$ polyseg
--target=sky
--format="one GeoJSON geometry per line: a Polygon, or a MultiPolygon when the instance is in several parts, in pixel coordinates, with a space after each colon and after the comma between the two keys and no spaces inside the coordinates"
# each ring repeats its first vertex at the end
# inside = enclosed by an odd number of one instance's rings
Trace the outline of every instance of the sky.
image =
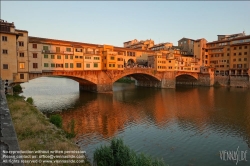
{"type": "Polygon", "coordinates": [[[241,33],[245,31],[246,35],[250,35],[250,1],[199,1],[141,1],[1,1],[1,19],[14,23],[17,29],[26,30],[29,32],[29,36],[41,37],[55,39],[80,42],[98,44],[108,44],[122,47],[124,42],[135,39],[140,40],[152,39],[156,44],[164,42],[170,42],[176,45],[180,39],[184,37],[194,39],[204,38],[209,42],[217,40],[217,35],[241,33]]]}

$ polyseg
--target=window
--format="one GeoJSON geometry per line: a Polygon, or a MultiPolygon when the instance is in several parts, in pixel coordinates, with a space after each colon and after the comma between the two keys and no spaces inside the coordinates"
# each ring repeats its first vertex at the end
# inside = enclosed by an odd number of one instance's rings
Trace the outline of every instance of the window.
{"type": "Polygon", "coordinates": [[[57,55],[57,59],[61,59],[61,55],[57,55]]]}
{"type": "Polygon", "coordinates": [[[109,64],[109,67],[111,67],[111,64],[109,64]]]}
{"type": "Polygon", "coordinates": [[[65,68],[68,68],[68,63],[65,63],[65,68]]]}
{"type": "Polygon", "coordinates": [[[116,59],[112,56],[109,58],[112,60],[116,59]]]}
{"type": "Polygon", "coordinates": [[[91,59],[91,57],[89,56],[85,56],[85,59],[91,59]]]}
{"type": "Polygon", "coordinates": [[[230,51],[230,48],[227,48],[227,51],[230,51]]]}
{"type": "Polygon", "coordinates": [[[237,64],[237,68],[242,68],[242,64],[237,64]]]}
{"type": "Polygon", "coordinates": [[[19,68],[22,69],[26,68],[25,67],[25,63],[24,62],[20,62],[19,64],[19,68]]]}
{"type": "Polygon", "coordinates": [[[78,59],[78,56],[75,56],[76,59],[78,59]]]}
{"type": "Polygon", "coordinates": [[[59,68],[63,68],[63,64],[56,64],[56,67],[59,68]]]}
{"type": "Polygon", "coordinates": [[[247,61],[247,58],[244,58],[244,61],[247,61]]]}
{"type": "Polygon", "coordinates": [[[238,61],[241,61],[241,58],[239,58],[238,61]]]}
{"type": "Polygon", "coordinates": [[[68,52],[71,52],[71,48],[66,48],[67,53],[68,52]]]}
{"type": "Polygon", "coordinates": [[[49,67],[49,64],[48,63],[44,63],[44,67],[49,67]]]}
{"type": "Polygon", "coordinates": [[[236,47],[234,47],[234,50],[236,50],[236,47]]]}
{"type": "Polygon", "coordinates": [[[94,67],[98,67],[98,64],[96,63],[94,63],[94,67]]]}
{"type": "Polygon", "coordinates": [[[9,68],[8,64],[3,64],[3,69],[8,69],[9,68]]]}
{"type": "Polygon", "coordinates": [[[23,47],[24,46],[24,42],[22,41],[20,41],[18,42],[20,47],[23,47]]]}
{"type": "Polygon", "coordinates": [[[83,56],[80,56],[80,59],[83,59],[83,56]]]}
{"type": "Polygon", "coordinates": [[[8,50],[4,49],[2,51],[3,54],[8,54],[8,50]]]}
{"type": "Polygon", "coordinates": [[[234,56],[236,56],[236,53],[234,53],[234,56]]]}
{"type": "Polygon", "coordinates": [[[19,53],[20,58],[21,57],[24,57],[24,53],[19,53]]]}
{"type": "Polygon", "coordinates": [[[20,79],[24,79],[24,74],[20,74],[20,79]]]}
{"type": "Polygon", "coordinates": [[[33,63],[33,68],[38,68],[38,64],[37,63],[33,63]]]}
{"type": "Polygon", "coordinates": [[[113,64],[113,67],[115,67],[115,64],[113,64]]]}
{"type": "Polygon", "coordinates": [[[227,53],[227,57],[228,56],[231,54],[227,53]]]}
{"type": "Polygon", "coordinates": [[[90,68],[90,64],[86,64],[86,68],[90,68]]]}
{"type": "Polygon", "coordinates": [[[33,53],[33,58],[37,58],[37,53],[33,53]]]}
{"type": "Polygon", "coordinates": [[[246,49],[247,49],[247,46],[243,47],[246,49]]]}
{"type": "Polygon", "coordinates": [[[233,59],[234,63],[236,60],[237,59],[233,59]]]}
{"type": "Polygon", "coordinates": [[[37,44],[33,44],[32,47],[33,48],[37,49],[35,48],[37,48],[37,44]]]}
{"type": "Polygon", "coordinates": [[[73,63],[70,63],[70,68],[73,68],[73,63]]]}
{"type": "Polygon", "coordinates": [[[240,55],[242,55],[240,51],[239,54],[240,55]]]}
{"type": "Polygon", "coordinates": [[[55,59],[55,56],[53,55],[51,55],[51,59],[55,59]]]}
{"type": "Polygon", "coordinates": [[[244,68],[247,68],[247,64],[244,64],[244,68]]]}
{"type": "Polygon", "coordinates": [[[70,59],[73,59],[73,55],[70,55],[70,59]]]}
{"type": "Polygon", "coordinates": [[[239,48],[240,49],[242,49],[241,45],[239,48]]]}
{"type": "Polygon", "coordinates": [[[2,36],[2,41],[7,41],[7,36],[2,36]]]}
{"type": "Polygon", "coordinates": [[[48,46],[43,46],[43,50],[48,50],[48,46]]]}
{"type": "Polygon", "coordinates": [[[51,63],[51,67],[55,67],[55,64],[53,63],[51,63]]]}
{"type": "Polygon", "coordinates": [[[224,54],[221,54],[221,57],[224,57],[224,54]]]}
{"type": "Polygon", "coordinates": [[[81,63],[76,63],[76,67],[79,68],[81,68],[81,63]]]}
{"type": "Polygon", "coordinates": [[[99,60],[99,57],[94,57],[94,60],[99,60]]]}
{"type": "Polygon", "coordinates": [[[244,52],[244,55],[247,55],[247,52],[244,52]]]}
{"type": "Polygon", "coordinates": [[[65,55],[65,59],[68,59],[68,55],[65,55]]]}
{"type": "Polygon", "coordinates": [[[233,68],[236,68],[236,64],[233,64],[233,68]]]}
{"type": "Polygon", "coordinates": [[[60,52],[60,47],[56,47],[56,52],[60,52]]]}
{"type": "Polygon", "coordinates": [[[48,55],[46,54],[44,54],[44,58],[47,59],[48,57],[48,55]]]}

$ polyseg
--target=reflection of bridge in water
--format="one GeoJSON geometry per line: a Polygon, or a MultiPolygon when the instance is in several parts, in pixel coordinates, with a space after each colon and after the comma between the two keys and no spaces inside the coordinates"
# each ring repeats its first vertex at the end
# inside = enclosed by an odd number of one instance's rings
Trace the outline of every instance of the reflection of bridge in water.
{"type": "Polygon", "coordinates": [[[209,73],[186,72],[180,71],[157,71],[151,68],[126,68],[123,70],[111,70],[89,71],[64,71],[66,70],[49,72],[35,73],[29,73],[29,80],[39,77],[46,76],[62,76],[67,77],[79,82],[80,90],[83,90],[95,92],[99,92],[99,93],[112,91],[112,86],[114,82],[123,77],[128,76],[133,77],[136,81],[137,86],[149,87],[166,88],[175,88],[176,83],[178,84],[182,83],[202,86],[210,86],[214,84],[214,78],[213,74],[209,73]]]}
{"type": "MultiPolygon", "coordinates": [[[[117,91],[113,94],[105,94],[81,93],[80,100],[83,104],[79,105],[73,110],[63,111],[62,113],[64,129],[68,127],[72,119],[75,121],[75,130],[78,136],[92,134],[101,136],[105,138],[109,138],[115,136],[120,131],[124,130],[131,124],[138,124],[149,123],[159,128],[163,128],[168,126],[169,122],[174,121],[184,130],[188,130],[191,129],[198,133],[206,133],[208,129],[211,135],[211,131],[220,135],[222,129],[226,133],[230,133],[242,137],[244,134],[244,140],[250,145],[247,141],[250,137],[250,127],[249,123],[250,113],[238,114],[238,111],[233,110],[237,108],[237,104],[241,99],[236,97],[228,96],[227,89],[217,90],[213,88],[186,88],[172,91],[164,90],[156,91],[152,89],[145,90],[141,88],[136,88],[128,93],[124,91],[117,91]],[[225,98],[218,99],[216,93],[222,94],[225,98]],[[221,104],[225,106],[224,110],[214,110],[219,108],[221,104]],[[233,103],[230,105],[226,104],[226,102],[233,103]]],[[[248,98],[250,94],[245,92],[244,97],[248,98]]],[[[250,107],[249,103],[245,102],[245,107],[250,107]]]]}

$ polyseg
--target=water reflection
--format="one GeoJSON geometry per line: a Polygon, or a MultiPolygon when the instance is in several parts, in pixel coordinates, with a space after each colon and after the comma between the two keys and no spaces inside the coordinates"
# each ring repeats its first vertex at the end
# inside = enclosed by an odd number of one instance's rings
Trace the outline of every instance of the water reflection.
{"type": "MultiPolygon", "coordinates": [[[[69,80],[60,81],[54,78],[47,78],[46,81],[50,80],[49,86],[43,86],[45,80],[27,84],[24,94],[26,97],[32,95],[39,110],[45,108],[49,110],[54,110],[59,108],[65,110],[61,112],[63,119],[63,126],[66,130],[73,119],[75,123],[76,140],[82,148],[87,151],[90,158],[95,148],[108,142],[113,137],[122,137],[126,143],[137,152],[144,152],[157,157],[162,157],[169,165],[235,165],[235,162],[226,162],[221,160],[219,154],[219,150],[236,150],[238,146],[243,150],[249,150],[250,126],[249,122],[250,114],[250,90],[234,88],[229,89],[225,88],[195,87],[178,87],[175,89],[158,89],[135,87],[135,84],[127,84],[115,83],[113,89],[113,94],[99,94],[84,92],[79,93],[78,88],[78,84],[69,80]]],[[[250,163],[238,163],[238,165],[246,165],[250,163]]]]}

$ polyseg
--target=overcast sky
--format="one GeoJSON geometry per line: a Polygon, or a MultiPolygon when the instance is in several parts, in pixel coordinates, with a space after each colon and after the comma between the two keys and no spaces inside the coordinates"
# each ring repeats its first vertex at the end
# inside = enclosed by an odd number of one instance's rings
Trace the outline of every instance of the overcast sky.
{"type": "Polygon", "coordinates": [[[88,1],[31,1],[1,1],[1,18],[10,22],[14,22],[17,29],[28,30],[30,36],[42,37],[65,40],[98,44],[109,44],[117,46],[123,46],[123,42],[135,39],[141,40],[150,39],[154,40],[155,44],[163,42],[172,42],[175,46],[182,37],[195,39],[206,38],[209,42],[217,40],[217,34],[229,34],[240,33],[244,31],[248,35],[250,35],[250,1],[223,1],[221,2],[207,1],[198,2],[194,1],[125,1],[121,2],[113,1],[96,1],[92,2],[88,1]]]}

